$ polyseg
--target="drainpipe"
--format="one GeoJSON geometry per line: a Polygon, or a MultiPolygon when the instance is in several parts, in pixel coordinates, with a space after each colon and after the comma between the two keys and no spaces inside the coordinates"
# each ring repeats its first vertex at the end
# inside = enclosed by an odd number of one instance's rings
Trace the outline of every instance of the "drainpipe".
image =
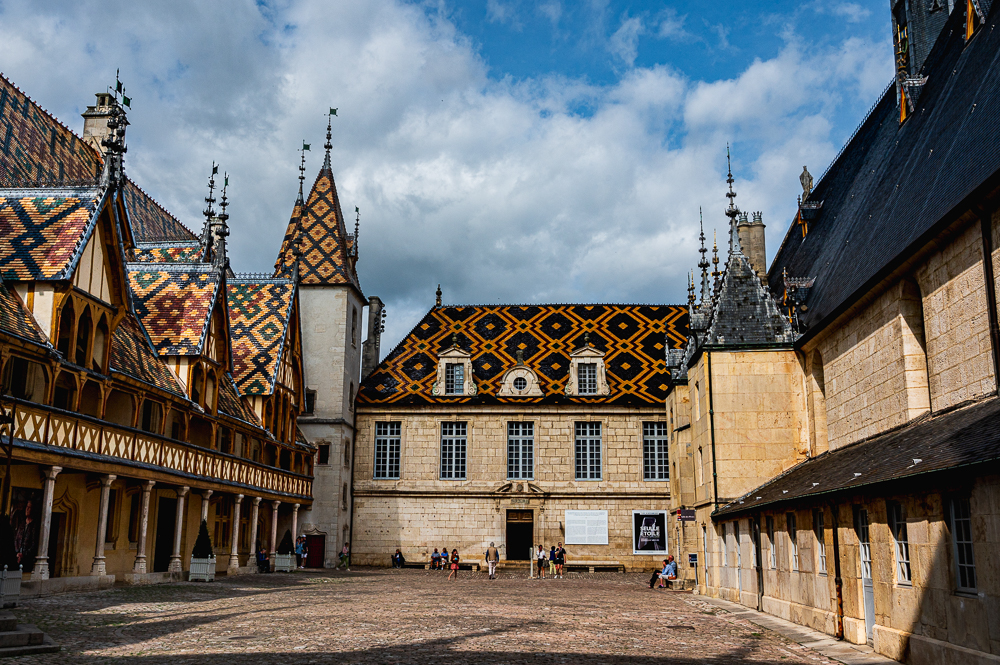
{"type": "Polygon", "coordinates": [[[712,385],[712,373],[711,352],[706,351],[708,378],[708,386],[711,440],[711,446],[713,479],[714,511],[718,511],[719,507],[718,486],[718,481],[716,461],[716,448],[714,418],[714,405],[712,385]]]}
{"type": "Polygon", "coordinates": [[[997,301],[992,257],[993,251],[991,215],[988,211],[979,208],[978,213],[980,224],[984,265],[984,272],[987,300],[987,310],[995,381],[998,395],[1000,395],[1000,323],[997,310],[997,301]]]}
{"type": "Polygon", "coordinates": [[[835,570],[836,609],[837,619],[836,638],[840,640],[844,639],[844,619],[843,596],[843,585],[841,573],[840,547],[839,544],[839,518],[838,507],[834,502],[830,504],[832,516],[833,540],[833,554],[835,570]]]}

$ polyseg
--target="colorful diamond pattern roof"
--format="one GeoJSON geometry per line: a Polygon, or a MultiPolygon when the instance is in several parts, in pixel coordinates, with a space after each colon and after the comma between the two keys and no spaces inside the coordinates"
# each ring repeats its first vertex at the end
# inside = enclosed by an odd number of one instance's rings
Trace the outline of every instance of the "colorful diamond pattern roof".
{"type": "Polygon", "coordinates": [[[18,89],[0,73],[0,187],[24,187],[42,184],[68,184],[95,183],[101,168],[102,160],[96,151],[18,89]]]}
{"type": "Polygon", "coordinates": [[[687,307],[671,305],[601,305],[448,306],[432,309],[362,384],[358,396],[361,403],[394,403],[417,404],[465,402],[567,402],[627,404],[663,404],[669,384],[665,358],[667,348],[681,348],[689,332],[687,307]],[[570,353],[582,347],[586,333],[592,346],[603,352],[610,392],[608,396],[568,397],[564,395],[570,364],[570,353]],[[453,334],[457,336],[459,348],[471,354],[474,378],[478,388],[478,396],[432,396],[439,353],[451,347],[453,334]],[[537,374],[543,397],[497,397],[504,373],[516,364],[517,350],[523,351],[524,363],[537,374]]]}
{"type": "Polygon", "coordinates": [[[264,281],[230,280],[227,285],[233,360],[234,378],[241,395],[268,395],[273,392],[276,374],[290,322],[295,289],[294,284],[289,280],[268,280],[264,281]]]}
{"type": "Polygon", "coordinates": [[[129,264],[129,278],[136,311],[156,349],[160,355],[196,355],[201,353],[204,338],[220,282],[219,275],[211,266],[199,264],[178,264],[174,266],[157,268],[152,264],[134,264],[129,264]]]}
{"type": "Polygon", "coordinates": [[[332,172],[327,162],[321,169],[299,216],[293,211],[275,266],[275,275],[289,276],[295,262],[294,249],[296,239],[302,252],[299,268],[299,282],[306,285],[354,285],[360,292],[360,285],[351,260],[348,255],[348,237],[332,172]]]}
{"type": "Polygon", "coordinates": [[[261,423],[246,401],[237,391],[233,377],[227,372],[220,383],[218,407],[221,412],[227,415],[258,427],[262,427],[261,423]]]}
{"type": "Polygon", "coordinates": [[[91,227],[99,201],[100,191],[95,188],[61,189],[0,190],[0,265],[0,278],[8,280],[44,280],[69,278],[67,272],[91,227]]]}
{"type": "Polygon", "coordinates": [[[203,248],[198,241],[189,242],[163,243],[139,243],[132,251],[132,261],[144,263],[193,263],[200,262],[203,254],[203,248]]]}
{"type": "Polygon", "coordinates": [[[24,306],[16,292],[8,289],[6,285],[0,282],[0,330],[39,344],[46,344],[47,340],[44,334],[38,327],[32,315],[24,306]]]}
{"type": "Polygon", "coordinates": [[[197,241],[196,236],[133,182],[128,179],[123,189],[125,202],[133,235],[136,242],[172,242],[197,241]]]}
{"type": "Polygon", "coordinates": [[[160,359],[152,348],[139,323],[133,316],[127,315],[116,328],[112,337],[111,358],[111,370],[183,397],[185,394],[174,375],[160,359]]]}

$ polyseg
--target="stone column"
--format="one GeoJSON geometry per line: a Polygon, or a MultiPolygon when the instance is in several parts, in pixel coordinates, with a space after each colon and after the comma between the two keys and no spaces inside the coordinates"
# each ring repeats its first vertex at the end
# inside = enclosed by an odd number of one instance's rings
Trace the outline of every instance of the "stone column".
{"type": "Polygon", "coordinates": [[[270,552],[272,559],[276,553],[277,539],[277,533],[278,513],[281,502],[275,499],[272,503],[272,518],[270,544],[270,552]]]}
{"type": "Polygon", "coordinates": [[[251,528],[250,541],[251,555],[255,557],[258,552],[257,547],[258,526],[259,512],[259,506],[261,502],[261,497],[254,497],[251,516],[251,528]]]}
{"type": "Polygon", "coordinates": [[[298,512],[301,505],[297,503],[293,505],[292,516],[292,525],[291,530],[293,538],[293,542],[298,536],[298,512]]]}
{"type": "Polygon", "coordinates": [[[137,574],[147,574],[146,547],[149,507],[152,487],[155,485],[155,481],[147,481],[141,487],[142,494],[141,499],[139,529],[137,545],[137,553],[133,568],[133,572],[137,574]]]}
{"type": "Polygon", "coordinates": [[[91,576],[102,576],[106,575],[106,566],[104,552],[106,534],[108,519],[108,515],[110,487],[111,483],[116,479],[116,476],[111,474],[101,477],[101,490],[97,533],[95,549],[95,554],[91,572],[91,576]]]}
{"type": "Polygon", "coordinates": [[[54,489],[56,477],[61,471],[63,467],[53,466],[44,470],[45,479],[43,489],[42,515],[39,533],[39,542],[37,548],[38,555],[36,558],[32,580],[44,580],[50,577],[48,557],[52,512],[54,499],[54,489]]]}
{"type": "Polygon", "coordinates": [[[184,510],[185,498],[190,490],[186,485],[176,490],[177,496],[177,508],[175,520],[175,528],[173,550],[168,568],[168,572],[175,573],[181,573],[183,569],[180,552],[182,535],[184,524],[184,510]]]}
{"type": "Polygon", "coordinates": [[[202,496],[201,511],[201,521],[207,522],[208,513],[208,509],[210,504],[210,498],[213,493],[213,490],[204,490],[201,495],[202,496]]]}
{"type": "Polygon", "coordinates": [[[235,573],[239,566],[238,541],[241,505],[244,495],[239,494],[235,496],[232,520],[232,536],[231,551],[228,569],[231,573],[235,573]]]}

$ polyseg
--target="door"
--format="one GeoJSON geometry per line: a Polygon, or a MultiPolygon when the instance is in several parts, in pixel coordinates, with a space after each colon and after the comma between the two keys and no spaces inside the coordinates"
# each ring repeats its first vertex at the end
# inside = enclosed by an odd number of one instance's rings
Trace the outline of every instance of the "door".
{"type": "Polygon", "coordinates": [[[170,558],[172,554],[177,505],[177,500],[172,498],[166,498],[160,497],[157,502],[156,531],[154,542],[153,572],[165,572],[169,569],[170,558]]]}
{"type": "Polygon", "coordinates": [[[861,574],[863,590],[863,599],[867,640],[869,644],[873,644],[873,631],[875,620],[873,585],[872,578],[872,569],[871,548],[869,534],[869,524],[867,510],[858,508],[855,514],[857,536],[859,540],[859,556],[861,567],[861,574]]]}
{"type": "Polygon", "coordinates": [[[325,545],[326,535],[306,535],[307,556],[305,566],[308,568],[323,568],[325,560],[325,545]]]}
{"type": "Polygon", "coordinates": [[[533,510],[508,510],[506,528],[506,559],[510,561],[527,561],[532,558],[533,548],[533,510]]]}
{"type": "Polygon", "coordinates": [[[53,512],[51,516],[49,542],[47,548],[47,552],[50,577],[56,577],[60,576],[63,566],[61,556],[65,540],[66,514],[62,512],[53,512]]]}

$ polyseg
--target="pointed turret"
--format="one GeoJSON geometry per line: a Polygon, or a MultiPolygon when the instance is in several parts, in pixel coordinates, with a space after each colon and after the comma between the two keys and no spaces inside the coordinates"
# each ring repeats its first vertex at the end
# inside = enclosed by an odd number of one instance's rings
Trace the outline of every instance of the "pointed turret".
{"type": "Polygon", "coordinates": [[[699,234],[701,259],[698,266],[701,270],[701,307],[707,307],[710,302],[712,297],[708,269],[710,264],[707,258],[707,249],[705,243],[705,238],[701,208],[699,208],[700,226],[700,236],[699,234]]]}

